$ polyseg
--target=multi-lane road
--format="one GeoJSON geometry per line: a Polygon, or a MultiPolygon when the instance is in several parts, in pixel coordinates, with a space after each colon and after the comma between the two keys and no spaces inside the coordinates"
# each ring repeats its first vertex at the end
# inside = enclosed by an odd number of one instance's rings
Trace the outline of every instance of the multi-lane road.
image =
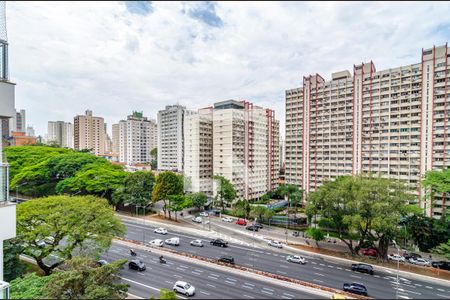
{"type": "MultiPolygon", "coordinates": [[[[251,247],[230,243],[228,248],[222,248],[208,244],[210,239],[194,234],[178,232],[168,227],[168,235],[162,235],[153,233],[155,226],[139,224],[132,221],[123,220],[128,229],[127,238],[139,241],[143,240],[145,231],[145,241],[147,242],[153,239],[160,239],[164,240],[173,237],[180,237],[180,246],[163,246],[170,248],[208,258],[217,258],[222,255],[229,255],[234,258],[236,264],[255,269],[338,289],[341,289],[344,282],[358,282],[363,284],[367,287],[370,297],[377,298],[395,298],[398,291],[398,298],[407,299],[447,299],[450,294],[450,285],[445,285],[440,283],[400,277],[400,284],[397,292],[396,272],[376,272],[374,276],[352,272],[349,265],[328,261],[319,257],[306,256],[307,261],[305,265],[294,264],[286,261],[286,255],[291,253],[284,249],[268,249],[264,247],[251,247]],[[194,247],[189,244],[192,239],[202,239],[205,243],[205,247],[201,248],[194,247]]],[[[226,288],[225,282],[220,282],[219,286],[226,288]]]]}
{"type": "MultiPolygon", "coordinates": [[[[123,281],[130,285],[129,292],[130,293],[141,298],[149,298],[153,295],[157,297],[159,294],[159,289],[164,288],[171,290],[175,282],[179,280],[188,282],[196,288],[196,294],[190,298],[207,299],[293,299],[318,299],[321,297],[304,292],[275,285],[270,283],[232,274],[226,271],[222,271],[215,269],[173,258],[167,258],[167,263],[162,265],[159,261],[159,255],[147,251],[135,250],[137,254],[136,258],[142,260],[145,264],[147,269],[141,272],[133,270],[129,270],[127,266],[121,272],[123,281]]],[[[114,242],[112,246],[101,258],[111,261],[124,258],[131,259],[129,248],[114,242]]],[[[179,294],[179,298],[186,298],[188,297],[179,294]]]]}

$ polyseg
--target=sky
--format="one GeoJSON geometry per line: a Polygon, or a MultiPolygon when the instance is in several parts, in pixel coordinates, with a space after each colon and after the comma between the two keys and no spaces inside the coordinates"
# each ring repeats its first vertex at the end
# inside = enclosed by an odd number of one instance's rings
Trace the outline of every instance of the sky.
{"type": "Polygon", "coordinates": [[[63,120],[73,122],[73,117],[90,109],[97,116],[104,117],[110,134],[112,124],[124,119],[133,111],[143,111],[144,116],[155,119],[158,111],[171,104],[183,104],[189,109],[196,109],[227,99],[246,100],[274,110],[284,137],[284,90],[301,86],[303,76],[318,73],[328,81],[333,71],[352,70],[353,65],[372,60],[378,70],[386,69],[420,62],[421,48],[429,48],[450,42],[450,3],[446,2],[230,2],[161,2],[154,1],[104,2],[40,2],[7,2],[7,22],[11,81],[16,83],[16,108],[27,110],[27,124],[34,126],[37,134],[44,136],[47,131],[47,121],[63,120]]]}

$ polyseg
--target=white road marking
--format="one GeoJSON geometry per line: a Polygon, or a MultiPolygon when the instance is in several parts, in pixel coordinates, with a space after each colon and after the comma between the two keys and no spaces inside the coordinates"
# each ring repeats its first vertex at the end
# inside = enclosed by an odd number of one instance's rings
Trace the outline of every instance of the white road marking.
{"type": "Polygon", "coordinates": [[[253,289],[253,287],[243,285],[242,287],[245,288],[254,290],[253,289]]]}
{"type": "Polygon", "coordinates": [[[413,284],[416,286],[421,287],[423,285],[419,284],[413,284]]]}
{"type": "Polygon", "coordinates": [[[139,272],[138,275],[145,276],[146,276],[146,274],[139,272]]]}
{"type": "Polygon", "coordinates": [[[318,276],[323,276],[321,277],[326,276],[320,273],[313,273],[318,276]]]}
{"type": "Polygon", "coordinates": [[[186,270],[182,268],[176,267],[177,270],[185,271],[186,270]]]}
{"type": "Polygon", "coordinates": [[[378,275],[374,275],[374,277],[379,278],[381,277],[378,275]]]}
{"type": "Polygon", "coordinates": [[[170,284],[174,283],[170,281],[165,281],[166,283],[170,284]]]}
{"type": "Polygon", "coordinates": [[[331,265],[327,265],[328,266],[326,267],[333,268],[335,267],[331,265]]]}
{"type": "Polygon", "coordinates": [[[250,267],[253,267],[253,265],[247,263],[243,264],[250,267]]]}
{"type": "Polygon", "coordinates": [[[244,285],[254,286],[254,284],[248,283],[244,283],[244,285]]]}
{"type": "Polygon", "coordinates": [[[315,267],[312,268],[314,269],[323,271],[323,268],[315,267]]]}
{"type": "Polygon", "coordinates": [[[357,279],[361,279],[361,277],[359,276],[354,275],[350,275],[350,277],[357,278],[357,279]]]}
{"type": "Polygon", "coordinates": [[[287,268],[289,267],[285,265],[280,265],[280,267],[287,268]]]}
{"type": "Polygon", "coordinates": [[[312,261],[311,263],[315,265],[316,264],[318,263],[312,261]]]}
{"type": "Polygon", "coordinates": [[[274,295],[272,294],[274,293],[270,292],[264,290],[261,290],[262,293],[267,293],[265,294],[274,295]]]}
{"type": "Polygon", "coordinates": [[[236,281],[236,279],[231,278],[227,277],[228,280],[232,281],[236,281]]]}
{"type": "Polygon", "coordinates": [[[345,271],[350,271],[348,272],[352,271],[349,269],[345,269],[345,271]]]}
{"type": "Polygon", "coordinates": [[[325,264],[320,263],[321,266],[325,266],[325,264]]]}
{"type": "MultiPolygon", "coordinates": [[[[124,278],[122,276],[122,280],[123,280],[134,283],[135,284],[143,286],[147,288],[152,289],[158,291],[160,291],[160,289],[147,285],[141,283],[130,279],[124,278]]],[[[178,295],[176,296],[183,299],[188,299],[188,298],[178,295]]]]}
{"type": "Polygon", "coordinates": [[[437,290],[440,291],[445,292],[445,290],[443,289],[438,288],[437,290]]]}
{"type": "Polygon", "coordinates": [[[220,277],[220,275],[212,273],[210,273],[211,276],[220,277]]]}
{"type": "Polygon", "coordinates": [[[206,295],[210,295],[211,294],[203,291],[201,291],[199,292],[206,295]]]}
{"type": "Polygon", "coordinates": [[[194,270],[197,272],[202,273],[204,271],[196,269],[194,270]]]}
{"type": "Polygon", "coordinates": [[[340,267],[335,267],[339,270],[342,270],[342,268],[340,267]]]}
{"type": "Polygon", "coordinates": [[[433,287],[428,286],[424,286],[429,289],[433,289],[433,287]]]}
{"type": "Polygon", "coordinates": [[[264,286],[263,290],[272,291],[273,293],[274,290],[269,288],[265,288],[264,286]]]}
{"type": "Polygon", "coordinates": [[[284,274],[284,275],[288,273],[281,271],[277,271],[277,273],[284,274]]]}
{"type": "Polygon", "coordinates": [[[207,277],[215,280],[219,279],[217,277],[207,276],[207,277]]]}
{"type": "Polygon", "coordinates": [[[323,283],[323,281],[317,279],[313,279],[314,282],[323,283]]]}
{"type": "Polygon", "coordinates": [[[197,275],[201,275],[201,273],[193,271],[190,273],[197,275]]]}
{"type": "Polygon", "coordinates": [[[254,299],[254,297],[244,294],[243,295],[243,296],[249,298],[254,299]]]}
{"type": "Polygon", "coordinates": [[[398,290],[403,292],[410,293],[414,294],[421,295],[421,293],[411,291],[400,288],[398,290]]]}
{"type": "Polygon", "coordinates": [[[207,283],[207,286],[209,286],[213,288],[215,288],[217,287],[211,284],[207,283]]]}
{"type": "Polygon", "coordinates": [[[435,294],[438,296],[444,298],[448,298],[448,296],[446,296],[439,294],[435,294]]]}
{"type": "Polygon", "coordinates": [[[183,277],[177,274],[172,275],[176,278],[181,278],[183,277]]]}
{"type": "Polygon", "coordinates": [[[399,295],[398,297],[405,299],[413,299],[408,297],[406,297],[408,296],[399,295]]]}
{"type": "Polygon", "coordinates": [[[294,295],[286,293],[284,293],[282,294],[290,297],[296,297],[294,295]]]}
{"type": "Polygon", "coordinates": [[[231,284],[234,285],[237,283],[230,281],[226,280],[225,283],[231,284]]]}

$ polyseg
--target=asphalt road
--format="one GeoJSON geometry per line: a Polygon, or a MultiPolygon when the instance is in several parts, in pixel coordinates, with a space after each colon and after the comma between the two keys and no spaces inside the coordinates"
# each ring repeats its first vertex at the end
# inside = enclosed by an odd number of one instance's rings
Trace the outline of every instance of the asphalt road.
{"type": "MultiPolygon", "coordinates": [[[[209,238],[203,238],[205,247],[201,248],[190,246],[189,242],[194,239],[202,239],[202,237],[191,234],[182,233],[170,230],[169,226],[164,227],[170,232],[166,235],[154,234],[154,226],[135,223],[131,221],[123,220],[128,229],[127,238],[139,241],[143,241],[145,232],[145,241],[147,242],[153,239],[160,239],[164,240],[173,237],[180,237],[180,246],[172,246],[164,245],[164,247],[173,248],[179,251],[190,253],[209,258],[217,258],[221,255],[229,255],[234,257],[236,264],[313,283],[334,288],[341,289],[344,282],[356,282],[364,284],[367,288],[371,298],[396,298],[396,272],[376,272],[373,276],[360,273],[352,272],[349,265],[340,264],[335,262],[329,262],[322,258],[304,256],[308,259],[305,265],[294,264],[286,261],[286,255],[290,252],[283,249],[277,249],[269,250],[262,247],[248,247],[244,245],[229,244],[228,249],[210,245],[209,238]]],[[[438,283],[432,283],[415,279],[408,279],[400,276],[400,283],[397,296],[401,299],[448,299],[450,294],[450,285],[445,286],[438,283]]]]}
{"type": "MultiPolygon", "coordinates": [[[[124,282],[130,285],[129,292],[134,295],[147,299],[154,295],[158,297],[160,288],[172,289],[174,284],[177,280],[181,280],[191,283],[196,289],[196,294],[189,298],[200,299],[286,299],[321,299],[318,296],[292,289],[282,287],[262,281],[252,279],[242,276],[237,276],[225,271],[220,271],[185,261],[172,258],[167,258],[167,264],[159,264],[159,255],[136,249],[137,257],[145,263],[147,270],[141,272],[133,270],[129,270],[127,266],[121,271],[122,277],[124,282]]],[[[131,259],[129,249],[114,242],[112,246],[101,258],[111,261],[124,258],[131,259]]],[[[183,295],[179,295],[180,298],[188,298],[183,295]]]]}

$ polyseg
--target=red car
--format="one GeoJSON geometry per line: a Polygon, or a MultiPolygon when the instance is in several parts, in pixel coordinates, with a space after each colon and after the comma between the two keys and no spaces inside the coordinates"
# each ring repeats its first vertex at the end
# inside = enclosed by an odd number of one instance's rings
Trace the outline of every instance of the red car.
{"type": "Polygon", "coordinates": [[[244,219],[239,218],[236,222],[236,224],[245,226],[247,225],[247,221],[244,219]]]}
{"type": "Polygon", "coordinates": [[[361,249],[361,254],[368,256],[377,257],[377,250],[373,248],[367,248],[365,249],[361,249]]]}

